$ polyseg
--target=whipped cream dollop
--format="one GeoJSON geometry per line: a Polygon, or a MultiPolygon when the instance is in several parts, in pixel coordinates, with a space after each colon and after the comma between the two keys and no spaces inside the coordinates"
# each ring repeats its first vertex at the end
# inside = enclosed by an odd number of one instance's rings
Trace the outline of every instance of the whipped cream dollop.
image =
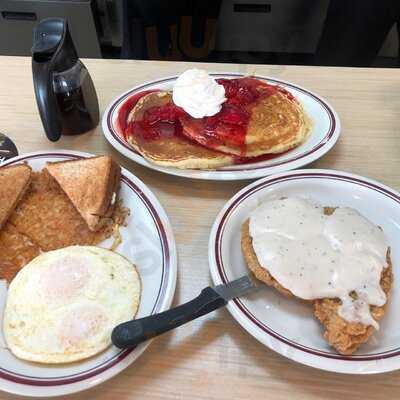
{"type": "Polygon", "coordinates": [[[323,207],[301,198],[287,198],[263,203],[251,213],[249,228],[254,250],[261,266],[265,267],[280,284],[291,291],[297,297],[308,300],[323,298],[339,298],[342,303],[338,311],[341,317],[350,322],[358,322],[378,328],[378,324],[370,313],[370,305],[383,306],[386,302],[386,296],[380,285],[382,269],[387,267],[386,254],[389,246],[382,230],[353,209],[346,207],[337,208],[331,216],[325,215],[323,207]],[[357,297],[351,294],[355,292],[357,297]]]}
{"type": "Polygon", "coordinates": [[[212,116],[218,113],[221,109],[222,104],[226,101],[224,87],[216,82],[205,70],[195,69],[189,69],[180,75],[176,81],[173,90],[173,102],[178,106],[182,108],[190,115],[195,118],[202,118],[208,116],[212,116]]]}

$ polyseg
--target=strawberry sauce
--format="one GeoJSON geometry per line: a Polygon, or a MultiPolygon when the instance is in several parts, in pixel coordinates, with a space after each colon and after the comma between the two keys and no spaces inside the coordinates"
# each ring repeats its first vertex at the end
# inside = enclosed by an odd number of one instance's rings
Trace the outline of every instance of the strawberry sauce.
{"type": "Polygon", "coordinates": [[[139,121],[134,121],[130,123],[125,131],[125,135],[137,135],[141,140],[150,141],[165,138],[170,138],[174,136],[186,137],[182,134],[182,126],[179,120],[180,117],[186,115],[185,111],[172,103],[169,103],[162,106],[154,106],[145,111],[143,118],[139,121]]]}
{"type": "MultiPolygon", "coordinates": [[[[284,93],[290,100],[295,100],[291,93],[279,86],[270,84],[250,77],[235,79],[217,79],[218,83],[224,86],[226,100],[222,105],[220,112],[213,116],[196,119],[192,117],[181,108],[171,102],[162,106],[152,107],[145,111],[142,120],[127,124],[127,118],[130,112],[141,98],[147,94],[159,90],[149,90],[138,93],[128,98],[120,107],[117,120],[121,131],[124,132],[125,138],[134,135],[146,141],[150,141],[177,136],[194,141],[209,148],[217,148],[224,145],[239,148],[245,155],[245,141],[247,129],[250,118],[250,109],[262,98],[268,97],[278,92],[284,93]],[[187,129],[183,132],[182,124],[187,129]]],[[[257,159],[234,156],[234,164],[262,161],[257,159]]],[[[261,156],[263,160],[273,158],[274,155],[261,156]]]]}
{"type": "Polygon", "coordinates": [[[127,119],[130,112],[141,98],[150,93],[154,92],[158,92],[160,90],[147,90],[135,94],[127,98],[121,106],[118,111],[117,120],[117,124],[120,131],[124,133],[126,139],[126,133],[125,131],[127,127],[127,119]]]}
{"type": "Polygon", "coordinates": [[[224,145],[235,147],[240,149],[243,154],[245,153],[245,141],[248,123],[250,119],[250,109],[261,99],[274,94],[279,90],[277,86],[268,84],[253,78],[241,78],[237,79],[217,79],[218,83],[224,86],[225,92],[226,102],[222,104],[220,112],[213,116],[200,119],[195,119],[190,116],[186,116],[181,119],[190,137],[206,147],[217,148],[224,145]]]}
{"type": "Polygon", "coordinates": [[[270,154],[266,154],[258,156],[252,157],[247,157],[233,156],[233,160],[234,164],[241,164],[239,165],[246,164],[250,164],[258,162],[267,161],[275,158],[281,156],[291,150],[287,150],[287,151],[279,153],[270,154]]]}

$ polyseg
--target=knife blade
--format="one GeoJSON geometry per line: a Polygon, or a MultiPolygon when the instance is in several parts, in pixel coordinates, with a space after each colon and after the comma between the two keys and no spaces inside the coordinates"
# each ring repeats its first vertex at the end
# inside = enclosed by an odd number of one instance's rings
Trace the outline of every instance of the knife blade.
{"type": "Polygon", "coordinates": [[[163,312],[146,317],[125,322],[115,327],[112,332],[111,338],[113,344],[117,347],[122,348],[133,347],[143,342],[180,326],[224,306],[232,299],[246,295],[259,289],[265,285],[258,283],[251,275],[247,275],[230,282],[212,287],[208,287],[202,290],[199,296],[188,302],[163,312]]]}
{"type": "Polygon", "coordinates": [[[213,287],[214,292],[215,291],[228,302],[234,298],[243,296],[249,293],[262,287],[261,283],[256,281],[254,277],[250,275],[246,275],[229,283],[225,284],[221,284],[213,287]]]}

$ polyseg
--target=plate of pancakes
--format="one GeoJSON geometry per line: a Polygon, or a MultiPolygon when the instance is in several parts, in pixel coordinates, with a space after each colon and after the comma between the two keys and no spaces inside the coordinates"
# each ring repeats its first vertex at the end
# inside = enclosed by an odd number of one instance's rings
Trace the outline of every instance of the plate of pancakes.
{"type": "Polygon", "coordinates": [[[45,397],[69,394],[92,387],[114,376],[132,363],[148,347],[149,341],[133,348],[121,350],[111,344],[111,331],[117,325],[131,319],[150,315],[168,309],[172,301],[175,289],[177,262],[175,243],[170,223],[161,205],[144,183],[107,156],[93,156],[82,152],[57,150],[27,154],[8,160],[0,168],[0,389],[18,395],[45,397]]]}
{"type": "Polygon", "coordinates": [[[211,232],[209,244],[209,261],[212,278],[216,285],[228,282],[247,274],[254,276],[262,289],[250,295],[230,301],[227,307],[236,321],[250,334],[270,349],[294,361],[323,370],[353,374],[369,374],[386,372],[400,368],[400,322],[396,314],[400,303],[398,266],[400,262],[400,193],[371,179],[335,170],[308,170],[304,169],[282,173],[256,181],[243,189],[227,202],[216,219],[211,232]]]}
{"type": "Polygon", "coordinates": [[[120,95],[107,107],[102,120],[103,133],[112,146],[127,157],[149,168],[173,175],[197,179],[228,180],[253,179],[301,167],[321,157],[333,147],[340,135],[340,121],[338,115],[326,100],[306,89],[282,80],[261,76],[246,76],[236,73],[209,73],[210,77],[225,89],[225,101],[216,115],[200,118],[194,118],[173,102],[173,91],[178,75],[141,84],[120,95]]]}

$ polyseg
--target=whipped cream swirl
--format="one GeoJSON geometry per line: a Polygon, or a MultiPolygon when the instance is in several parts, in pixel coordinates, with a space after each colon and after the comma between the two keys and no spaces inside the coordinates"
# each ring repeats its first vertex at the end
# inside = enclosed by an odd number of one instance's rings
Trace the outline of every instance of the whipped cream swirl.
{"type": "Polygon", "coordinates": [[[190,115],[195,118],[202,118],[206,116],[212,116],[218,113],[221,109],[222,104],[226,101],[224,87],[216,82],[205,70],[195,69],[190,69],[181,74],[176,81],[173,90],[173,102],[178,106],[182,108],[190,115]]]}

